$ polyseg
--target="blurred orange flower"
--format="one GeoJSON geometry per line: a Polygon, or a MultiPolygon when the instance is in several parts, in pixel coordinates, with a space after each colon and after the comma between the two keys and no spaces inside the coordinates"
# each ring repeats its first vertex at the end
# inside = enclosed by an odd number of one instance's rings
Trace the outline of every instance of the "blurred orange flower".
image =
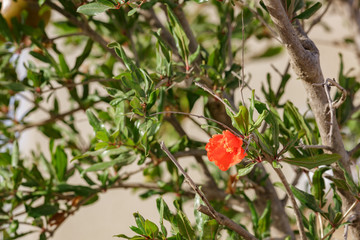
{"type": "Polygon", "coordinates": [[[239,163],[247,155],[242,147],[243,142],[242,139],[236,136],[226,129],[222,134],[217,134],[212,136],[212,137],[206,145],[205,148],[207,152],[208,159],[213,162],[218,166],[220,170],[225,171],[229,169],[232,166],[239,163]]]}

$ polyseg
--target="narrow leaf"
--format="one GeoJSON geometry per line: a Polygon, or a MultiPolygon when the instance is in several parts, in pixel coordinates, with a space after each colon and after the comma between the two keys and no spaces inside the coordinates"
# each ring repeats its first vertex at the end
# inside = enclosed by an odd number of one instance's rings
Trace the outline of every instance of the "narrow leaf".
{"type": "Polygon", "coordinates": [[[297,188],[296,187],[291,185],[291,189],[295,197],[304,205],[310,209],[316,212],[322,213],[323,212],[317,204],[314,196],[297,188]]]}
{"type": "Polygon", "coordinates": [[[254,167],[257,163],[255,162],[256,163],[251,163],[244,167],[245,168],[241,168],[238,170],[237,177],[238,178],[244,176],[250,173],[254,167]]]}
{"type": "Polygon", "coordinates": [[[285,158],[281,160],[292,165],[294,165],[304,167],[310,169],[323,165],[328,165],[333,163],[339,160],[342,157],[338,154],[323,154],[314,156],[309,157],[295,158],[285,158]]]}
{"type": "Polygon", "coordinates": [[[94,3],[90,3],[85,5],[80,6],[77,10],[77,12],[87,15],[96,15],[100,13],[104,12],[109,9],[113,8],[113,7],[99,3],[95,2],[94,3]]]}
{"type": "Polygon", "coordinates": [[[319,2],[315,3],[314,5],[307,9],[303,12],[297,16],[293,17],[295,18],[300,19],[308,19],[319,10],[322,6],[323,5],[319,2]]]}

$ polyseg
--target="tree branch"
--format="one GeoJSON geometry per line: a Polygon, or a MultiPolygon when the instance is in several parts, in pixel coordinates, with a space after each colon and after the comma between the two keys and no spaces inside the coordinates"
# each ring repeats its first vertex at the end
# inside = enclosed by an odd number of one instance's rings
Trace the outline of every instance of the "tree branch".
{"type": "Polygon", "coordinates": [[[229,228],[238,233],[238,234],[246,239],[252,240],[256,240],[256,238],[251,234],[239,225],[237,224],[227,217],[217,212],[212,206],[204,194],[193,181],[190,177],[181,166],[170,152],[165,145],[163,141],[160,144],[161,148],[184,176],[187,182],[190,186],[200,197],[205,204],[205,206],[201,205],[198,209],[198,210],[209,216],[213,218],[222,225],[224,225],[229,228]]]}
{"type": "MultiPolygon", "coordinates": [[[[281,0],[265,0],[263,1],[269,12],[271,18],[283,43],[287,50],[291,60],[292,66],[296,74],[302,81],[309,100],[309,103],[315,118],[320,134],[322,141],[322,145],[328,146],[333,150],[325,150],[325,152],[334,153],[341,155],[340,161],[346,171],[350,172],[350,165],[349,156],[344,147],[341,134],[336,119],[331,121],[331,115],[329,111],[329,105],[325,90],[321,85],[325,82],[321,69],[318,50],[313,42],[307,36],[297,21],[293,27],[290,21],[280,1],[281,0]],[[328,137],[330,132],[332,132],[332,136],[328,137]]],[[[350,192],[345,190],[339,189],[343,203],[343,210],[345,211],[353,204],[354,198],[350,192]]],[[[335,164],[333,164],[333,171],[336,178],[344,179],[343,171],[335,164]]],[[[353,235],[355,239],[360,235],[360,220],[358,224],[353,225],[353,235]]],[[[360,207],[356,207],[354,211],[360,211],[360,207]]]]}
{"type": "Polygon", "coordinates": [[[162,40],[164,40],[170,47],[173,52],[177,55],[179,55],[178,52],[175,41],[174,40],[171,34],[164,26],[160,21],[156,15],[156,14],[153,8],[147,10],[139,9],[139,13],[141,14],[150,25],[156,29],[161,29],[160,35],[162,40]]]}
{"type": "Polygon", "coordinates": [[[298,207],[294,196],[290,188],[290,186],[285,176],[281,170],[282,169],[277,168],[273,168],[279,177],[284,186],[287,193],[291,201],[293,209],[294,209],[297,225],[299,230],[300,238],[303,240],[307,240],[305,231],[302,219],[301,213],[298,207]]]}
{"type": "Polygon", "coordinates": [[[108,42],[100,35],[90,27],[86,19],[84,17],[81,22],[80,20],[79,20],[73,15],[72,14],[51,1],[50,0],[46,0],[45,4],[62,15],[66,18],[73,24],[78,27],[88,36],[94,41],[96,42],[103,48],[108,52],[115,58],[122,63],[123,63],[122,59],[117,55],[113,49],[108,48],[108,42]]]}
{"type": "Polygon", "coordinates": [[[360,148],[360,143],[358,143],[353,149],[348,152],[348,153],[350,157],[357,152],[360,148]]]}
{"type": "Polygon", "coordinates": [[[184,31],[187,36],[189,40],[189,49],[191,53],[193,53],[197,50],[198,46],[197,40],[196,39],[192,31],[189,23],[183,11],[183,8],[179,6],[172,9],[174,13],[177,17],[181,26],[183,27],[184,31]]]}

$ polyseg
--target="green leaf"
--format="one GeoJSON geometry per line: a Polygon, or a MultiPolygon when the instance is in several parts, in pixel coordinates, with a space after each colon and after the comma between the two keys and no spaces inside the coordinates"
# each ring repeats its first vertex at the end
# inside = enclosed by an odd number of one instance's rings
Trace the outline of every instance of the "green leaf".
{"type": "Polygon", "coordinates": [[[2,81],[1,80],[0,85],[5,87],[13,91],[18,92],[26,90],[26,89],[25,85],[19,82],[14,82],[2,81]]]}
{"type": "Polygon", "coordinates": [[[11,166],[15,168],[19,167],[18,166],[19,160],[19,148],[17,140],[15,140],[13,144],[13,146],[11,158],[11,166]]]}
{"type": "Polygon", "coordinates": [[[93,164],[93,165],[86,169],[80,174],[83,175],[88,172],[99,171],[101,171],[111,167],[115,165],[122,166],[127,165],[135,161],[137,157],[136,155],[126,156],[120,155],[119,157],[114,160],[105,162],[101,162],[93,164]]]}
{"type": "Polygon", "coordinates": [[[271,46],[262,53],[254,57],[256,59],[265,58],[269,58],[277,55],[281,53],[283,49],[283,47],[281,46],[271,46]]]}
{"type": "Polygon", "coordinates": [[[208,2],[208,0],[192,0],[195,1],[196,3],[200,3],[199,4],[208,2]]]}
{"type": "Polygon", "coordinates": [[[257,137],[258,137],[260,146],[262,147],[260,148],[270,155],[273,155],[274,149],[273,151],[273,147],[272,147],[270,142],[262,135],[264,134],[259,133],[258,130],[255,130],[254,132],[257,137]]]}
{"type": "Polygon", "coordinates": [[[109,9],[113,8],[113,6],[103,5],[105,4],[95,2],[93,3],[91,3],[80,6],[77,10],[77,12],[87,15],[96,15],[100,13],[104,12],[109,9]]]}
{"type": "Polygon", "coordinates": [[[60,182],[65,180],[64,177],[66,172],[67,166],[67,156],[64,150],[59,145],[56,149],[55,154],[56,155],[52,156],[52,164],[54,167],[56,174],[57,178],[60,182]]]}
{"type": "Polygon", "coordinates": [[[277,154],[277,150],[279,146],[279,121],[280,121],[277,116],[275,109],[271,108],[271,111],[268,110],[266,104],[256,100],[254,102],[255,108],[260,115],[265,111],[269,112],[265,118],[265,120],[269,125],[270,123],[270,127],[272,134],[272,144],[270,144],[270,142],[265,140],[267,138],[265,138],[261,136],[259,137],[264,140],[262,141],[264,143],[266,142],[268,146],[267,147],[266,151],[267,151],[271,150],[270,154],[273,155],[277,154]]]}
{"type": "Polygon", "coordinates": [[[66,60],[63,54],[60,54],[58,55],[59,59],[59,64],[63,75],[67,74],[70,70],[67,63],[66,64],[66,60]]]}
{"type": "Polygon", "coordinates": [[[293,18],[296,19],[294,18],[300,19],[308,19],[319,10],[322,6],[323,5],[319,2],[315,3],[314,5],[307,9],[305,11],[298,15],[293,18]]]}
{"type": "Polygon", "coordinates": [[[93,41],[90,37],[87,42],[85,47],[80,56],[77,57],[75,64],[73,68],[73,70],[77,70],[89,56],[92,49],[93,43],[93,41]]]}
{"type": "Polygon", "coordinates": [[[89,108],[87,111],[86,109],[86,114],[89,122],[92,127],[93,127],[94,131],[99,131],[103,129],[104,128],[103,125],[95,115],[89,108]]]}
{"type": "Polygon", "coordinates": [[[312,195],[299,189],[294,186],[291,185],[290,187],[295,197],[304,205],[310,209],[316,212],[323,213],[323,212],[316,202],[315,197],[312,195]]]}
{"type": "Polygon", "coordinates": [[[158,227],[154,223],[149,220],[145,220],[145,231],[146,235],[152,239],[156,239],[159,231],[158,227]]]}
{"type": "Polygon", "coordinates": [[[218,222],[214,219],[208,220],[210,221],[205,222],[203,229],[203,234],[199,236],[201,240],[210,240],[217,239],[219,226],[218,222]]]}
{"type": "Polygon", "coordinates": [[[169,5],[167,5],[168,18],[169,20],[170,30],[175,40],[175,41],[178,51],[180,55],[187,64],[190,62],[188,62],[189,50],[188,48],[189,44],[189,40],[180,23],[176,16],[173,12],[169,5]]]}
{"type": "Polygon", "coordinates": [[[160,214],[160,218],[162,215],[164,219],[168,221],[171,221],[173,217],[169,208],[165,201],[161,197],[156,199],[157,208],[160,214]]]}
{"type": "Polygon", "coordinates": [[[9,153],[5,152],[1,153],[0,154],[0,167],[5,167],[12,164],[12,157],[9,153]]]}
{"type": "Polygon", "coordinates": [[[199,44],[195,52],[189,56],[189,65],[191,65],[198,57],[200,53],[201,48],[199,44]]]}
{"type": "Polygon", "coordinates": [[[137,13],[137,8],[135,8],[131,9],[128,13],[128,16],[132,16],[133,14],[137,13]]]}
{"type": "Polygon", "coordinates": [[[115,7],[114,1],[110,0],[97,0],[98,3],[111,7],[115,7]]]}
{"type": "Polygon", "coordinates": [[[34,218],[37,218],[43,216],[47,216],[55,214],[58,210],[59,209],[58,206],[51,205],[47,204],[45,204],[35,208],[28,207],[27,211],[28,215],[34,218]]]}
{"type": "Polygon", "coordinates": [[[238,169],[237,178],[244,176],[250,173],[257,163],[255,162],[256,163],[251,163],[247,165],[242,168],[238,169]]]}
{"type": "Polygon", "coordinates": [[[263,213],[259,219],[258,229],[258,233],[260,234],[262,239],[264,239],[268,237],[270,237],[271,216],[271,201],[269,200],[268,199],[266,207],[263,213]]]}
{"type": "Polygon", "coordinates": [[[194,208],[194,212],[196,223],[196,229],[198,233],[197,235],[201,238],[199,239],[205,240],[216,239],[217,232],[219,224],[215,221],[210,219],[210,217],[204,214],[199,211],[198,210],[199,206],[204,204],[201,198],[198,194],[195,195],[194,208]]]}
{"type": "Polygon", "coordinates": [[[58,184],[53,190],[56,192],[63,193],[73,192],[77,195],[82,196],[89,196],[98,192],[97,191],[96,189],[93,189],[87,186],[77,185],[72,185],[64,183],[60,183],[62,184],[58,184]]]}
{"type": "Polygon", "coordinates": [[[251,216],[251,220],[253,225],[254,232],[257,232],[258,225],[259,221],[259,217],[257,212],[253,201],[244,193],[242,193],[242,195],[246,201],[249,207],[251,216]]]}
{"type": "MultiPolygon", "coordinates": [[[[238,113],[235,115],[226,107],[226,111],[227,115],[231,118],[233,127],[240,131],[241,134],[246,135],[247,135],[248,131],[249,121],[249,113],[246,107],[244,106],[240,106],[239,109],[238,113]]],[[[227,102],[226,99],[225,102],[227,102]]]]}
{"type": "Polygon", "coordinates": [[[322,154],[318,155],[309,157],[293,158],[285,158],[281,160],[289,164],[304,167],[310,169],[323,165],[328,165],[333,163],[342,158],[339,154],[322,154]]]}
{"type": "Polygon", "coordinates": [[[267,116],[270,113],[266,110],[264,110],[259,116],[255,123],[251,125],[250,130],[248,131],[252,132],[255,129],[259,128],[261,125],[263,121],[267,116]]]}
{"type": "Polygon", "coordinates": [[[96,139],[100,140],[104,142],[109,142],[109,138],[108,134],[106,130],[99,130],[101,131],[97,131],[96,134],[96,139]]]}
{"type": "Polygon", "coordinates": [[[323,177],[323,173],[330,169],[329,167],[325,167],[316,170],[313,176],[312,181],[311,191],[315,198],[316,199],[319,201],[320,206],[322,206],[324,205],[326,201],[324,200],[325,190],[325,182],[323,177]]]}
{"type": "Polygon", "coordinates": [[[38,0],[38,5],[41,6],[45,3],[46,0],[38,0]]]}
{"type": "Polygon", "coordinates": [[[339,166],[344,173],[345,180],[348,187],[350,191],[355,197],[359,199],[359,188],[354,181],[350,173],[339,163],[339,166]]]}
{"type": "Polygon", "coordinates": [[[186,216],[182,211],[178,210],[176,217],[176,220],[178,225],[179,233],[186,239],[190,240],[194,240],[195,238],[195,233],[191,226],[191,224],[187,217],[186,216]]]}
{"type": "Polygon", "coordinates": [[[31,55],[35,58],[43,62],[50,64],[52,63],[51,59],[47,58],[49,57],[37,52],[31,51],[30,54],[31,55]]]}
{"type": "Polygon", "coordinates": [[[135,221],[139,229],[142,233],[143,234],[145,234],[145,220],[142,215],[141,215],[138,213],[134,213],[133,215],[135,219],[135,221]]]}
{"type": "Polygon", "coordinates": [[[9,27],[6,21],[2,15],[1,13],[0,16],[0,35],[5,37],[5,39],[12,42],[13,40],[13,38],[9,27]]]}

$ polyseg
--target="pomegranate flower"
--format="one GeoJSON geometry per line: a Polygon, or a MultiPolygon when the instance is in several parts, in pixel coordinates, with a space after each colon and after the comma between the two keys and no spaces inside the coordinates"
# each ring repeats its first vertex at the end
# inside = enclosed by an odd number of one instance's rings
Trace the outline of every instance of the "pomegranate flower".
{"type": "Polygon", "coordinates": [[[206,145],[205,148],[207,152],[208,159],[213,162],[218,166],[220,170],[225,171],[229,169],[232,166],[239,163],[247,155],[242,147],[243,142],[242,139],[236,136],[226,129],[222,134],[217,134],[212,136],[212,137],[206,145]]]}

